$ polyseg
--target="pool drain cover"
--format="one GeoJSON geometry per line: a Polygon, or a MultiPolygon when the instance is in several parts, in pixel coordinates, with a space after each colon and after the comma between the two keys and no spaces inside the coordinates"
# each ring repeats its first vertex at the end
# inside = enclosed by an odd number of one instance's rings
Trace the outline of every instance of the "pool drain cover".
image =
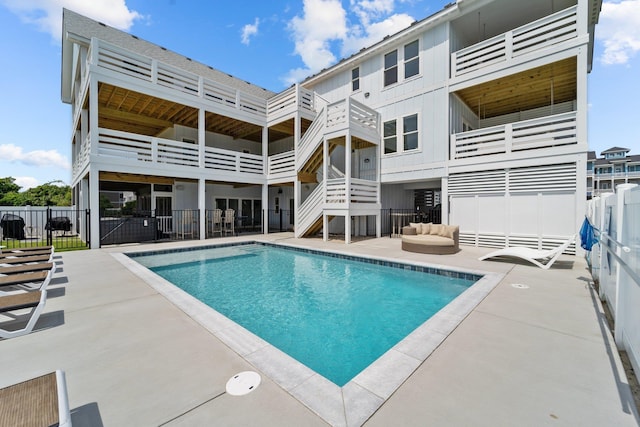
{"type": "Polygon", "coordinates": [[[524,284],[515,283],[511,285],[511,286],[517,289],[528,289],[529,287],[528,285],[524,284]]]}
{"type": "Polygon", "coordinates": [[[237,374],[228,380],[226,386],[226,390],[230,395],[239,396],[245,395],[251,392],[257,388],[261,382],[261,378],[258,373],[251,371],[245,371],[237,374]]]}

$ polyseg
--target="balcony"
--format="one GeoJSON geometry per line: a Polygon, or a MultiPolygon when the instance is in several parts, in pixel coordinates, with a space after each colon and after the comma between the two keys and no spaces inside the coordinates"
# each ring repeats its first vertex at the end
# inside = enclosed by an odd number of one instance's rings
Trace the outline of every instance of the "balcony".
{"type": "Polygon", "coordinates": [[[494,37],[457,51],[451,54],[451,77],[455,78],[521,57],[527,54],[541,50],[577,37],[577,5],[566,9],[494,37]]]}
{"type": "MultiPolygon", "coordinates": [[[[261,155],[252,154],[206,146],[204,147],[202,162],[200,160],[200,148],[197,144],[147,136],[114,130],[99,128],[97,142],[97,156],[103,161],[134,167],[137,165],[164,168],[165,172],[170,174],[170,167],[178,169],[191,168],[201,168],[212,171],[250,175],[255,180],[256,175],[264,176],[263,159],[261,155]]],[[[73,167],[73,173],[75,178],[88,163],[92,144],[91,138],[87,137],[78,151],[73,167]]]]}
{"type": "Polygon", "coordinates": [[[577,133],[576,112],[570,112],[496,126],[489,127],[451,135],[451,160],[456,160],[482,156],[506,154],[520,151],[562,146],[577,143],[577,133]]]}
{"type": "MultiPolygon", "coordinates": [[[[227,111],[232,115],[240,112],[260,121],[265,121],[267,113],[267,101],[263,99],[198,75],[145,56],[130,51],[93,37],[88,54],[86,71],[90,70],[92,66],[104,70],[117,73],[122,76],[154,84],[170,90],[211,102],[227,111]]],[[[82,85],[86,84],[87,79],[85,78],[82,85]]]]}

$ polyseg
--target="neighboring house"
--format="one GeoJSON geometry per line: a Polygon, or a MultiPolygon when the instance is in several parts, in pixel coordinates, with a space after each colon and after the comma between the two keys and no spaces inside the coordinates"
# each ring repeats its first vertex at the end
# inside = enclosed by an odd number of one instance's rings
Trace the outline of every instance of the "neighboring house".
{"type": "Polygon", "coordinates": [[[622,184],[640,184],[640,155],[628,155],[630,149],[618,147],[613,147],[601,152],[601,158],[597,158],[595,152],[591,151],[588,154],[587,179],[587,199],[594,197],[606,192],[614,192],[617,185],[622,184]]]}
{"type": "MultiPolygon", "coordinates": [[[[577,232],[584,217],[587,167],[587,75],[591,68],[594,30],[602,3],[598,1],[467,0],[453,3],[434,14],[282,92],[274,93],[67,10],[63,10],[62,99],[73,107],[72,149],[74,201],[79,208],[91,208],[91,247],[100,246],[99,190],[136,192],[138,209],[170,213],[176,210],[195,210],[200,239],[208,236],[213,209],[232,207],[239,216],[261,222],[266,230],[274,219],[268,212],[291,211],[289,228],[299,237],[340,232],[348,243],[352,235],[381,235],[383,211],[441,206],[442,223],[460,224],[460,243],[482,246],[524,245],[547,248],[577,232]]],[[[159,225],[170,229],[171,221],[159,225]]]]}

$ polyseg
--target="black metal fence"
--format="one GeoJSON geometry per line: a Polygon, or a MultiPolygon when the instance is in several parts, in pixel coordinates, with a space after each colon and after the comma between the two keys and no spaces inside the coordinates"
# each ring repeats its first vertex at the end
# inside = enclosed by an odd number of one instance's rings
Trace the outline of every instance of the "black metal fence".
{"type": "MultiPolygon", "coordinates": [[[[200,240],[200,211],[196,209],[173,210],[168,212],[159,210],[137,211],[132,214],[124,215],[117,209],[107,209],[100,212],[100,246],[130,243],[143,243],[163,241],[188,240],[200,240]]],[[[226,211],[208,210],[205,213],[205,238],[232,236],[241,234],[262,233],[261,210],[254,216],[236,215],[235,211],[225,215],[226,211]]]]}
{"type": "Polygon", "coordinates": [[[73,250],[87,248],[90,244],[89,238],[90,222],[89,210],[69,209],[54,207],[28,207],[21,208],[0,208],[0,225],[1,245],[9,248],[30,247],[53,245],[56,251],[73,250]]]}
{"type": "Polygon", "coordinates": [[[407,226],[410,222],[414,223],[418,222],[440,224],[442,216],[440,207],[434,207],[427,210],[401,209],[381,209],[381,215],[382,227],[381,234],[384,236],[388,236],[393,237],[401,234],[402,227],[407,226]]]}
{"type": "Polygon", "coordinates": [[[268,210],[268,232],[279,232],[292,231],[294,226],[294,220],[293,211],[284,209],[280,209],[276,210],[268,210]]]}

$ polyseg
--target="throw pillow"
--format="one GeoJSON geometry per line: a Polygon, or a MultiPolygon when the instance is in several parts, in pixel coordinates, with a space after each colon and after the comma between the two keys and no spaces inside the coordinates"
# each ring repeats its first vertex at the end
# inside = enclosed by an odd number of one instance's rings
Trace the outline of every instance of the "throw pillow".
{"type": "Polygon", "coordinates": [[[439,224],[432,224],[430,228],[430,230],[429,234],[434,235],[440,235],[440,233],[443,227],[443,225],[439,224]]]}
{"type": "Polygon", "coordinates": [[[454,233],[455,227],[447,225],[444,225],[439,235],[445,237],[452,239],[453,239],[453,235],[454,233]]]}
{"type": "Polygon", "coordinates": [[[415,228],[418,235],[422,233],[422,224],[420,223],[411,223],[410,221],[409,226],[415,228]]]}
{"type": "Polygon", "coordinates": [[[421,234],[426,235],[430,234],[432,223],[422,223],[422,230],[421,234]]]}

